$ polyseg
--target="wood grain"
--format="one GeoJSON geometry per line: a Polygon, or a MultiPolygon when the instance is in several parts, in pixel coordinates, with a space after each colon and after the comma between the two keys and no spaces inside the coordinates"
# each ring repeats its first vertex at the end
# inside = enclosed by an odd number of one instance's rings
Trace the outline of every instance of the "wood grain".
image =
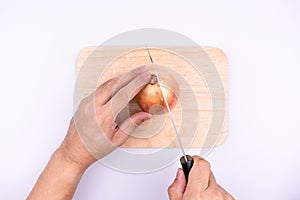
{"type": "MultiPolygon", "coordinates": [[[[180,136],[185,147],[196,148],[222,145],[225,140],[227,135],[227,104],[228,82],[228,66],[227,59],[222,50],[212,47],[207,47],[201,48],[195,47],[191,48],[185,47],[170,47],[166,48],[151,48],[151,53],[156,63],[166,66],[178,73],[186,82],[186,86],[183,85],[180,91],[180,101],[172,110],[175,119],[176,125],[180,130],[180,136]],[[190,62],[183,57],[174,53],[176,49],[180,49],[186,55],[195,56],[200,57],[201,64],[210,67],[209,62],[212,62],[222,82],[225,95],[225,107],[217,108],[216,112],[225,112],[225,117],[222,122],[222,128],[211,135],[207,133],[211,125],[213,112],[211,92],[207,85],[205,78],[198,73],[190,62]],[[199,123],[194,131],[189,131],[189,123],[182,123],[183,119],[192,121],[198,120],[199,123]],[[190,99],[188,93],[193,93],[197,103],[197,108],[189,106],[190,99]],[[195,113],[198,115],[198,119],[194,119],[195,113]],[[183,104],[185,108],[183,113],[183,104]],[[205,61],[209,58],[210,61],[205,61]]],[[[76,68],[77,78],[80,78],[76,85],[76,99],[79,103],[84,97],[93,92],[96,87],[107,80],[111,78],[127,72],[132,69],[142,65],[149,64],[149,60],[147,52],[144,48],[138,48],[134,49],[125,47],[89,47],[82,50],[78,56],[76,68]]],[[[153,116],[152,120],[144,123],[127,141],[122,147],[129,148],[168,148],[178,147],[178,143],[168,115],[153,116]],[[158,128],[155,132],[153,127],[158,128]]],[[[133,100],[127,108],[134,112],[140,109],[133,100]]],[[[123,120],[121,116],[120,121],[123,120]]]]}

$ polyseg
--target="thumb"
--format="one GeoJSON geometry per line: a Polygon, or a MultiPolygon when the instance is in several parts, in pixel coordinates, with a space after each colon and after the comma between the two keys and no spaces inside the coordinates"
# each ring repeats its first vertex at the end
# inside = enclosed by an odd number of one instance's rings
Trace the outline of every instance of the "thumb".
{"type": "Polygon", "coordinates": [[[151,118],[151,114],[144,112],[137,112],[139,113],[135,113],[128,118],[120,125],[119,129],[114,135],[112,139],[113,143],[119,146],[122,145],[134,131],[143,121],[148,120],[151,118]]]}
{"type": "Polygon", "coordinates": [[[186,182],[184,174],[182,169],[178,169],[176,177],[173,183],[169,186],[168,191],[169,199],[172,200],[181,200],[183,196],[185,190],[186,184],[186,182]]]}

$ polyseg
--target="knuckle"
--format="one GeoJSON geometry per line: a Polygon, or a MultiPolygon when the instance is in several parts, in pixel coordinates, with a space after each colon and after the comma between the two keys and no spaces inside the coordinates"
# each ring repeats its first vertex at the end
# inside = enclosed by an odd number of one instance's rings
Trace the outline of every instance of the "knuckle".
{"type": "Polygon", "coordinates": [[[218,190],[214,190],[213,192],[212,190],[211,196],[211,200],[225,200],[225,199],[222,193],[218,190]]]}
{"type": "Polygon", "coordinates": [[[118,83],[119,81],[119,77],[115,77],[113,78],[112,78],[107,81],[107,85],[111,87],[112,87],[118,83]]]}
{"type": "Polygon", "coordinates": [[[112,78],[109,83],[108,86],[111,90],[112,89],[116,87],[118,87],[118,86],[120,82],[120,81],[119,77],[114,77],[116,78],[112,78]]]}
{"type": "Polygon", "coordinates": [[[96,91],[98,93],[110,91],[114,91],[117,88],[119,80],[119,77],[115,77],[115,78],[110,79],[99,86],[96,91]]]}
{"type": "Polygon", "coordinates": [[[195,161],[196,166],[201,167],[201,168],[206,170],[210,170],[211,166],[209,162],[203,159],[199,159],[195,161]]]}
{"type": "Polygon", "coordinates": [[[119,90],[118,95],[118,99],[117,97],[118,101],[118,102],[127,100],[128,98],[128,94],[126,88],[122,88],[124,89],[119,90]]]}
{"type": "Polygon", "coordinates": [[[173,186],[173,184],[169,186],[168,189],[168,194],[170,195],[174,193],[175,192],[175,188],[173,186]]]}
{"type": "Polygon", "coordinates": [[[184,193],[184,197],[186,197],[183,199],[190,199],[197,200],[204,199],[203,197],[203,193],[196,190],[196,191],[189,188],[187,188],[184,193]]]}
{"type": "Polygon", "coordinates": [[[106,117],[102,117],[103,121],[101,121],[105,124],[112,124],[114,120],[114,117],[111,115],[107,114],[107,115],[104,116],[106,117]]]}
{"type": "Polygon", "coordinates": [[[110,123],[113,121],[112,107],[110,103],[109,104],[105,104],[105,105],[97,109],[96,114],[96,115],[100,122],[105,124],[110,123]]]}
{"type": "Polygon", "coordinates": [[[108,102],[108,103],[104,105],[100,108],[99,109],[99,114],[100,112],[102,116],[103,115],[107,116],[111,114],[112,106],[111,102],[108,102]]]}
{"type": "Polygon", "coordinates": [[[218,200],[225,200],[223,194],[222,196],[221,192],[217,192],[215,195],[215,199],[218,200]]]}

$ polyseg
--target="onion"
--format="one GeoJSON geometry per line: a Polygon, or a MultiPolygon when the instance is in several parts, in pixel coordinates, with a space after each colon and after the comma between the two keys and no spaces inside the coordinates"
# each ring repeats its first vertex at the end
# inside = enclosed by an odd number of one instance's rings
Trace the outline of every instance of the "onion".
{"type": "Polygon", "coordinates": [[[167,109],[162,92],[162,89],[166,97],[170,109],[174,108],[177,102],[177,96],[179,92],[179,88],[177,83],[176,81],[171,75],[167,74],[159,74],[160,85],[159,83],[158,83],[156,75],[152,74],[149,83],[141,90],[139,92],[135,97],[135,99],[137,103],[143,111],[153,114],[162,114],[168,111],[167,110],[167,109]]]}

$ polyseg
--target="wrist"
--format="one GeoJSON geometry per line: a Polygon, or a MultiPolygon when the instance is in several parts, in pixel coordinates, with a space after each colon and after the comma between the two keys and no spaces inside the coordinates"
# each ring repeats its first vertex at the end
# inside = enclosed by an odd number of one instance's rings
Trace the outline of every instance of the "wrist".
{"type": "Polygon", "coordinates": [[[94,158],[83,144],[80,138],[78,133],[73,118],[70,123],[68,131],[66,136],[64,140],[58,149],[56,150],[56,154],[58,154],[61,159],[65,162],[75,167],[83,170],[87,169],[90,165],[96,161],[96,159],[94,158]]]}
{"type": "Polygon", "coordinates": [[[58,162],[63,166],[64,166],[68,169],[70,169],[73,173],[78,174],[82,174],[86,171],[85,170],[91,165],[84,162],[80,162],[72,158],[66,151],[63,146],[60,146],[54,153],[52,156],[51,160],[53,159],[57,162],[58,162]]]}
{"type": "Polygon", "coordinates": [[[39,177],[37,182],[31,192],[27,198],[28,199],[72,199],[75,190],[82,176],[85,171],[85,169],[70,161],[63,155],[61,149],[57,149],[52,155],[47,165],[39,177]]]}

